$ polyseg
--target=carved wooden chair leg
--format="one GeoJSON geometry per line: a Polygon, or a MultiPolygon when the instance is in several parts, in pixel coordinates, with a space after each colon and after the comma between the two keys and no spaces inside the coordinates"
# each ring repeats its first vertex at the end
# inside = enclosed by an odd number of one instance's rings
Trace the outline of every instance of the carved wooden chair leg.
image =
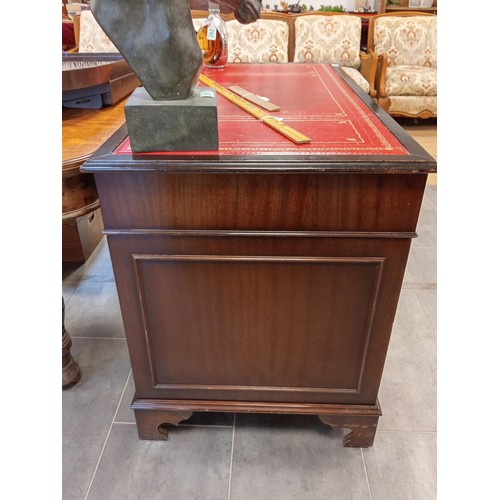
{"type": "Polygon", "coordinates": [[[321,421],[333,428],[347,428],[352,431],[343,438],[343,447],[371,447],[373,444],[378,422],[378,416],[349,416],[327,415],[320,415],[319,417],[321,421]]]}
{"type": "Polygon", "coordinates": [[[170,425],[177,425],[182,421],[186,420],[192,416],[193,411],[147,411],[142,410],[138,411],[135,411],[135,415],[139,437],[140,439],[151,440],[168,440],[170,425]]]}
{"type": "Polygon", "coordinates": [[[62,388],[67,389],[76,384],[81,379],[81,372],[78,364],[71,355],[71,349],[72,343],[71,338],[65,328],[64,320],[65,318],[65,307],[64,298],[62,298],[62,388]]]}

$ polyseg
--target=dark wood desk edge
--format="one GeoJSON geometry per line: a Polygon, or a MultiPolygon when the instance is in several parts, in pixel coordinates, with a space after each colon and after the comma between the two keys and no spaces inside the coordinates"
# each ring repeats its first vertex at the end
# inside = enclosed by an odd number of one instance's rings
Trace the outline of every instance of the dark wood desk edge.
{"type": "Polygon", "coordinates": [[[226,172],[243,173],[296,173],[309,174],[318,172],[335,174],[346,173],[366,173],[409,174],[419,173],[426,174],[436,172],[436,160],[423,160],[413,155],[400,156],[395,154],[392,158],[383,155],[361,156],[339,155],[321,159],[315,156],[276,157],[250,156],[241,157],[227,156],[216,158],[212,156],[179,156],[175,158],[165,155],[112,155],[113,150],[128,136],[124,125],[95,155],[84,163],[80,169],[84,172],[93,173],[107,171],[137,171],[160,170],[170,173],[222,173],[226,172]],[[300,163],[305,161],[309,162],[306,168],[300,163]]]}

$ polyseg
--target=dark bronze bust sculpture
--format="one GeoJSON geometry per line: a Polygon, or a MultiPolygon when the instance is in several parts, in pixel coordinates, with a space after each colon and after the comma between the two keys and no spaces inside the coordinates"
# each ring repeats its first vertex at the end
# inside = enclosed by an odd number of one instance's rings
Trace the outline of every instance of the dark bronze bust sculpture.
{"type": "MultiPolygon", "coordinates": [[[[97,21],[134,71],[153,100],[180,100],[192,97],[202,65],[202,55],[196,37],[191,17],[189,0],[92,0],[91,9],[97,21]]],[[[260,0],[214,0],[219,4],[227,6],[233,10],[238,21],[244,24],[252,23],[260,17],[261,4],[260,0]]]]}

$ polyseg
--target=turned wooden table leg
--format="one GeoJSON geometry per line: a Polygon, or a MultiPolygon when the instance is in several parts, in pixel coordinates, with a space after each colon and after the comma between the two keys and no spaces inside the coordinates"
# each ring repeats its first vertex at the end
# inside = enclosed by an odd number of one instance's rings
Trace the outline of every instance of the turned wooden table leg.
{"type": "Polygon", "coordinates": [[[80,380],[81,374],[79,366],[72,356],[71,351],[72,342],[70,336],[66,330],[64,322],[65,316],[65,308],[64,297],[62,300],[62,388],[67,389],[73,386],[80,380]]]}

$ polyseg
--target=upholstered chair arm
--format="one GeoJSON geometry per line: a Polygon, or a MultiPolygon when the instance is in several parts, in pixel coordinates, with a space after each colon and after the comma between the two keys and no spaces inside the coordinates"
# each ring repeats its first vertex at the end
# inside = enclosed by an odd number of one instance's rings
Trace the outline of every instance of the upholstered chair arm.
{"type": "Polygon", "coordinates": [[[377,68],[377,56],[373,51],[369,49],[366,53],[360,52],[361,64],[359,70],[362,76],[369,82],[370,88],[369,94],[372,98],[376,96],[375,80],[377,68]]]}

